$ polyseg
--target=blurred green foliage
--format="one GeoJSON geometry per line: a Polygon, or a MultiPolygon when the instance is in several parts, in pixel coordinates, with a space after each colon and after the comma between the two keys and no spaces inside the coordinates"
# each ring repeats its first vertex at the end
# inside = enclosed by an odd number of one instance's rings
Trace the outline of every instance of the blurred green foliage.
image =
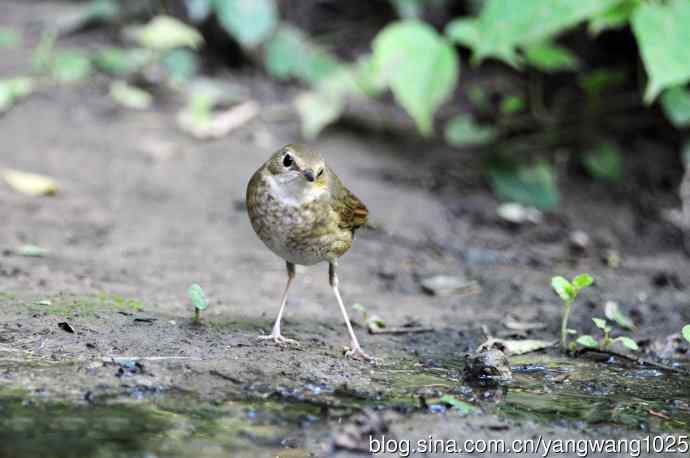
{"type": "MultiPolygon", "coordinates": [[[[566,144],[593,178],[617,183],[623,176],[625,153],[608,131],[598,132],[591,127],[608,119],[617,106],[605,100],[610,92],[626,87],[634,103],[652,105],[658,98],[664,114],[676,129],[690,128],[690,0],[465,0],[466,15],[455,17],[449,14],[457,4],[444,0],[388,0],[399,18],[391,19],[375,33],[369,47],[350,60],[344,60],[307,31],[281,18],[277,0],[179,0],[175,2],[142,2],[159,5],[158,13],[141,25],[130,25],[133,19],[140,24],[142,15],[128,15],[142,4],[125,0],[90,0],[79,15],[47,32],[34,52],[34,70],[59,82],[80,82],[98,70],[124,82],[111,86],[111,95],[120,104],[137,109],[150,105],[150,100],[132,83],[137,75],[163,73],[163,80],[178,89],[196,78],[202,67],[197,51],[204,45],[203,33],[210,22],[235,41],[251,62],[262,66],[269,75],[280,80],[295,80],[305,87],[294,99],[294,107],[301,120],[303,137],[312,139],[359,104],[391,94],[396,102],[410,117],[423,137],[439,136],[453,147],[471,147],[501,160],[488,161],[488,180],[500,198],[542,208],[553,206],[560,200],[552,164],[553,154],[543,154],[566,144]],[[87,51],[55,48],[59,33],[96,23],[116,24],[130,44],[87,51]],[[606,31],[627,28],[638,47],[645,74],[634,75],[637,56],[628,65],[607,66],[592,58],[598,42],[592,41],[606,31]],[[476,68],[498,62],[514,69],[504,72],[519,83],[511,86],[467,84],[463,59],[476,68]],[[567,97],[546,97],[544,88],[556,86],[564,77],[584,108],[577,113],[567,97]],[[590,35],[589,49],[562,37],[575,30],[580,43],[590,35]],[[168,15],[172,3],[185,7],[177,18],[168,15]],[[445,11],[445,15],[434,15],[433,25],[424,21],[429,10],[445,11]],[[628,83],[641,75],[643,90],[628,83]],[[591,137],[576,137],[579,132],[591,132],[591,137]],[[579,121],[581,129],[572,128],[579,121]]],[[[206,124],[216,103],[207,103],[203,97],[197,102],[191,100],[185,110],[206,124]]],[[[15,46],[22,37],[17,32],[2,26],[0,30],[0,46],[15,46]]],[[[0,92],[6,110],[16,99],[5,86],[0,92]]]]}

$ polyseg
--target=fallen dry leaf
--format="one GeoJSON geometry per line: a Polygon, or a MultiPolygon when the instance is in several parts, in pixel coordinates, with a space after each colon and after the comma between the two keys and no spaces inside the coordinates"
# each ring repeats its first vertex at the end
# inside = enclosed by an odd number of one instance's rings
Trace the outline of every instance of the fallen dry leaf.
{"type": "Polygon", "coordinates": [[[2,172],[2,177],[8,184],[12,188],[16,191],[27,195],[36,196],[40,196],[53,195],[57,193],[58,187],[56,183],[52,178],[42,175],[24,172],[11,169],[4,169],[2,172]]]}
{"type": "Polygon", "coordinates": [[[558,342],[554,341],[547,341],[534,339],[514,340],[509,340],[490,338],[477,349],[481,351],[493,348],[497,348],[503,351],[508,355],[520,355],[548,348],[553,346],[558,342]]]}

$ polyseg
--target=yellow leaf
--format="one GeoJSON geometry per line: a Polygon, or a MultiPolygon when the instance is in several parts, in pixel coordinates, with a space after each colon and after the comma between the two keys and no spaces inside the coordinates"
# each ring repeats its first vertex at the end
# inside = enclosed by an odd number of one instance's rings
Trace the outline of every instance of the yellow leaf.
{"type": "Polygon", "coordinates": [[[29,173],[11,169],[3,169],[2,176],[9,185],[14,190],[27,195],[38,196],[53,195],[57,193],[58,188],[56,183],[52,178],[37,174],[29,173]]]}

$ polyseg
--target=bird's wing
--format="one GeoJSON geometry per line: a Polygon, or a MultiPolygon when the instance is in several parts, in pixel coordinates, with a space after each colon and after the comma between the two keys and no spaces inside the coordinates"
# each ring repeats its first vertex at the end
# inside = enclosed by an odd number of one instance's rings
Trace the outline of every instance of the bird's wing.
{"type": "Polygon", "coordinates": [[[338,217],[338,226],[347,229],[354,231],[358,228],[366,224],[368,215],[368,210],[361,200],[349,191],[335,174],[329,170],[331,178],[331,205],[338,217]]]}

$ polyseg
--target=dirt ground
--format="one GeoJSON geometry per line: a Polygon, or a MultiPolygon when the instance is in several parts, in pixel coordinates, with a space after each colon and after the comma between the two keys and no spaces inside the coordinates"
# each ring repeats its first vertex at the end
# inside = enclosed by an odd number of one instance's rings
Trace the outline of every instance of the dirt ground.
{"type": "MultiPolygon", "coordinates": [[[[681,237],[649,209],[677,206],[672,193],[680,174],[638,165],[674,161],[673,154],[641,139],[628,164],[631,179],[617,190],[561,169],[562,204],[539,224],[513,229],[496,218],[497,202],[478,173],[480,162],[472,151],[454,151],[438,145],[331,129],[314,144],[346,184],[368,205],[375,228],[360,231],[352,249],[340,262],[339,273],[346,305],[360,303],[392,327],[414,322],[434,329],[425,334],[371,335],[359,325],[355,329],[365,350],[382,359],[379,366],[343,358],[348,335],[328,286],[326,265],[299,269],[282,330],[302,346],[280,348],[254,338],[270,330],[285,280],[284,263],[265,248],[252,231],[243,203],[246,184],[253,171],[279,146],[300,139],[296,118],[274,119],[271,108],[289,102],[290,88],[277,87],[255,74],[229,75],[262,105],[262,116],[222,140],[200,143],[175,129],[177,98],[163,95],[153,110],[138,113],[116,107],[107,96],[107,81],[98,77],[85,84],[44,88],[0,118],[0,166],[49,175],[60,184],[55,197],[27,197],[0,183],[0,308],[0,387],[20,387],[49,398],[83,402],[106,395],[136,399],[163,392],[192,393],[204,402],[278,397],[280,401],[309,398],[305,385],[344,390],[370,400],[392,394],[401,368],[450,367],[483,341],[482,324],[499,337],[514,333],[503,326],[507,316],[546,323],[546,329],[528,332],[531,338],[556,339],[562,308],[549,286],[551,276],[590,272],[597,282],[577,303],[570,327],[594,333],[590,316],[603,316],[604,301],[618,301],[639,328],[630,334],[649,352],[660,348],[690,320],[690,263],[682,250],[681,237]],[[422,291],[420,280],[439,274],[460,276],[480,283],[480,293],[435,297],[422,291]],[[186,288],[197,281],[212,301],[200,325],[194,325],[186,288]],[[586,231],[594,242],[584,254],[572,254],[567,237],[575,229],[586,231]],[[28,243],[50,250],[45,257],[21,257],[13,250],[28,243]],[[623,259],[619,268],[610,268],[602,259],[613,249],[623,259]],[[111,357],[140,357],[140,365],[122,364],[111,357]],[[66,321],[74,332],[58,325],[66,321]]],[[[590,437],[592,432],[557,421],[516,420],[490,412],[467,417],[398,410],[390,428],[398,437],[528,438],[540,433],[547,437],[590,437]]],[[[29,70],[28,51],[38,40],[37,22],[51,16],[53,6],[43,2],[8,1],[0,5],[1,23],[25,30],[23,49],[1,51],[0,76],[29,70]]],[[[351,416],[331,415],[329,421],[297,428],[292,441],[267,445],[266,449],[318,455],[333,452],[334,439],[351,416]]],[[[69,44],[88,46],[101,38],[96,33],[68,39],[69,44]]],[[[683,346],[670,357],[688,360],[683,346]]],[[[623,429],[614,431],[620,437],[641,432],[623,429]]],[[[362,318],[353,310],[353,322],[362,318]]]]}

